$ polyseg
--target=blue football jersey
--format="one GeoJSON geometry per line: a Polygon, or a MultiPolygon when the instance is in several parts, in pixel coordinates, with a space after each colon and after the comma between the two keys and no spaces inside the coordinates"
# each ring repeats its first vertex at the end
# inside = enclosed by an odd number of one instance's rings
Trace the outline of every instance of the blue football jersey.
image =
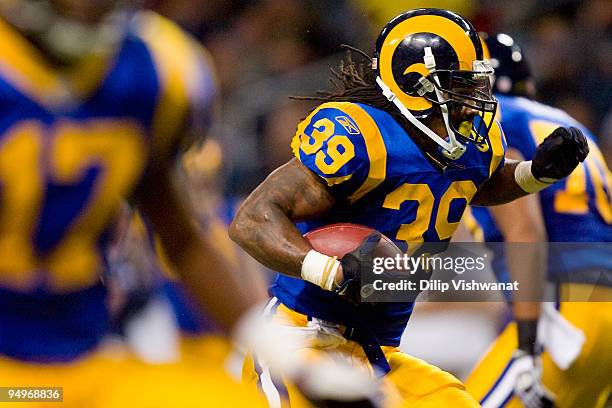
{"type": "MultiPolygon", "coordinates": [[[[521,97],[498,95],[501,122],[507,136],[508,146],[518,150],[526,160],[532,159],[538,145],[555,129],[560,126],[571,126],[579,128],[588,139],[590,152],[587,158],[566,178],[545,189],[539,193],[540,201],[549,242],[573,243],[552,245],[549,255],[549,278],[554,279],[584,281],[590,274],[584,272],[593,271],[612,270],[612,176],[598,147],[594,136],[582,125],[561,110],[521,97]]],[[[503,242],[504,238],[487,209],[475,207],[470,209],[480,228],[484,240],[490,242],[503,242]]],[[[508,270],[501,251],[492,263],[496,273],[502,280],[508,280],[508,270]]],[[[592,275],[596,280],[601,275],[596,273],[592,275]]],[[[498,253],[502,247],[496,246],[498,253]]]]}
{"type": "Polygon", "coordinates": [[[109,239],[109,229],[123,199],[132,194],[145,175],[150,157],[171,160],[186,125],[205,126],[214,92],[213,79],[210,68],[200,47],[172,23],[153,13],[142,13],[135,17],[126,36],[114,56],[104,60],[96,56],[71,71],[60,73],[49,66],[38,50],[8,24],[0,20],[0,238],[0,353],[20,359],[40,361],[69,360],[94,347],[108,329],[105,288],[101,285],[102,251],[109,239]]]}
{"type": "MultiPolygon", "coordinates": [[[[456,228],[464,210],[481,185],[503,164],[505,141],[500,127],[495,123],[482,145],[468,144],[466,152],[455,164],[443,172],[430,162],[405,130],[386,112],[363,104],[343,102],[323,103],[300,123],[292,143],[293,153],[305,166],[324,180],[338,199],[333,209],[322,217],[299,225],[304,233],[322,225],[345,222],[364,225],[379,231],[396,242],[401,249],[412,251],[422,242],[448,242],[456,228]]],[[[366,326],[373,331],[382,345],[397,345],[413,308],[413,303],[393,303],[361,304],[355,309],[339,296],[303,280],[279,274],[270,291],[284,304],[298,312],[351,327],[366,326]]]]}

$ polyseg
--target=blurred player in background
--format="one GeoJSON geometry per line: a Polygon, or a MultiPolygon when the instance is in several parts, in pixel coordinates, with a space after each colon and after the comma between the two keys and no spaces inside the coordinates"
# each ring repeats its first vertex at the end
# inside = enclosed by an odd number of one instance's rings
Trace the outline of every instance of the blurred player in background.
{"type": "Polygon", "coordinates": [[[230,329],[261,294],[255,291],[242,291],[235,272],[193,225],[174,184],[173,170],[175,155],[207,126],[212,102],[210,72],[198,45],[172,23],[152,13],[138,12],[130,2],[107,0],[89,2],[1,0],[0,92],[3,100],[0,113],[0,180],[1,188],[0,243],[0,371],[10,386],[63,386],[67,406],[179,406],[200,403],[238,405],[257,404],[257,396],[243,391],[216,367],[203,368],[198,379],[183,375],[179,368],[169,367],[160,371],[140,364],[128,356],[119,360],[108,357],[99,343],[108,331],[107,292],[99,277],[104,268],[101,253],[109,238],[109,229],[124,197],[130,199],[151,220],[177,273],[198,301],[223,327],[230,329]],[[236,292],[241,296],[227,297],[225,293],[236,292]]]}
{"type": "Polygon", "coordinates": [[[359,67],[348,58],[336,71],[337,89],[318,99],[324,102],[299,124],[292,146],[296,158],[273,172],[243,203],[230,229],[230,235],[264,265],[281,272],[272,288],[270,310],[287,319],[287,324],[301,330],[307,325],[321,348],[345,357],[391,379],[398,386],[407,406],[478,406],[455,377],[398,351],[399,340],[412,311],[413,303],[359,303],[361,268],[371,264],[373,250],[380,235],[373,234],[355,251],[338,260],[315,251],[301,234],[322,225],[345,222],[367,225],[393,239],[413,255],[422,242],[448,243],[467,204],[490,205],[505,203],[548,186],[548,182],[567,176],[587,154],[586,140],[565,127],[558,129],[540,146],[533,164],[508,160],[504,166],[504,142],[501,130],[493,118],[496,107],[489,81],[493,71],[484,59],[480,39],[470,23],[456,14],[440,9],[417,9],[399,15],[385,26],[379,37],[371,66],[359,67]],[[300,231],[294,222],[307,220],[300,231]]]}
{"type": "MultiPolygon", "coordinates": [[[[537,144],[552,130],[560,126],[572,126],[580,129],[588,139],[590,154],[566,179],[540,192],[538,201],[530,200],[533,196],[490,210],[479,208],[471,209],[476,221],[473,230],[488,242],[568,242],[574,244],[551,244],[547,263],[536,270],[537,262],[529,267],[523,258],[530,253],[521,245],[519,249],[507,244],[505,254],[497,251],[493,266],[499,279],[505,281],[514,276],[513,270],[521,268],[533,274],[535,279],[547,272],[548,280],[554,284],[557,301],[556,305],[545,304],[538,331],[539,308],[530,303],[515,302],[513,309],[516,322],[510,323],[466,382],[467,389],[486,407],[523,406],[530,408],[552,406],[550,390],[556,395],[556,407],[603,407],[610,393],[612,374],[612,341],[609,335],[612,329],[612,264],[612,177],[598,148],[595,136],[563,111],[535,102],[535,86],[524,54],[511,37],[505,34],[483,35],[484,39],[490,52],[492,64],[496,70],[494,90],[499,101],[499,115],[507,137],[508,151],[525,160],[533,159],[537,144]],[[540,357],[541,345],[545,351],[540,357]]],[[[530,300],[545,299],[541,295],[530,300]]]]}

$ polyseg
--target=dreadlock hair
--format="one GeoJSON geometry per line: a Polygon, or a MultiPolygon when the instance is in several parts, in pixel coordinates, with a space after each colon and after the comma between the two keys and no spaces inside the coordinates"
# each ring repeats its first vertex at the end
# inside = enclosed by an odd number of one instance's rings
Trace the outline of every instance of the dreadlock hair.
{"type": "Polygon", "coordinates": [[[409,134],[426,158],[438,169],[442,170],[447,167],[459,168],[463,167],[441,157],[437,158],[427,150],[434,152],[438,149],[433,141],[424,135],[406,118],[399,111],[383,94],[377,83],[372,66],[372,58],[363,51],[342,43],[341,48],[346,49],[346,55],[336,68],[330,68],[332,76],[328,79],[334,89],[317,91],[315,96],[294,96],[290,98],[297,100],[328,102],[345,102],[362,103],[384,111],[388,114],[409,134]],[[360,55],[367,63],[362,62],[358,63],[353,61],[353,53],[360,55]]]}
{"type": "Polygon", "coordinates": [[[290,99],[311,101],[330,102],[347,102],[362,103],[383,110],[389,114],[404,128],[410,128],[411,126],[407,120],[397,109],[384,95],[376,83],[376,79],[372,67],[372,58],[363,51],[354,47],[344,44],[340,46],[346,50],[346,54],[339,64],[336,68],[330,68],[331,76],[329,81],[333,88],[332,90],[318,90],[314,96],[294,96],[290,99]],[[362,62],[356,63],[353,59],[353,53],[356,53],[364,59],[368,63],[362,62]]]}

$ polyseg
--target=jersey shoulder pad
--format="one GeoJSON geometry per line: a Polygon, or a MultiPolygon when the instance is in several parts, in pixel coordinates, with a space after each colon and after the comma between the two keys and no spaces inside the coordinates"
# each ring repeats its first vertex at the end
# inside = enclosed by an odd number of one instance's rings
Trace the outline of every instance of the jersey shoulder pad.
{"type": "Polygon", "coordinates": [[[209,54],[199,42],[173,22],[168,19],[150,11],[144,11],[139,13],[135,19],[135,28],[136,34],[145,44],[151,53],[163,87],[167,89],[174,87],[173,91],[176,97],[182,91],[190,102],[197,102],[207,98],[211,98],[217,87],[217,79],[213,63],[209,54]]]}
{"type": "Polygon", "coordinates": [[[359,105],[347,102],[329,102],[321,105],[299,124],[291,145],[294,155],[309,169],[324,179],[330,187],[342,185],[345,194],[354,200],[371,190],[370,186],[376,185],[384,180],[386,168],[386,151],[381,133],[374,119],[359,105]]]}
{"type": "Polygon", "coordinates": [[[213,105],[217,92],[217,81],[214,66],[211,59],[206,51],[197,41],[173,22],[151,11],[144,11],[138,13],[134,20],[134,33],[147,47],[153,60],[159,81],[158,103],[153,125],[155,137],[167,138],[176,137],[177,130],[185,128],[185,124],[191,127],[209,126],[213,113],[213,105]]]}

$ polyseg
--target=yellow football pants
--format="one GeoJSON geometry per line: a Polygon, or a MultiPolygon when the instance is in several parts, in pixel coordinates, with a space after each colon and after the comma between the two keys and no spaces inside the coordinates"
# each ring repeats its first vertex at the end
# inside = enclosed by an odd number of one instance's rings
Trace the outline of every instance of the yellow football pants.
{"type": "MultiPolygon", "coordinates": [[[[389,386],[390,393],[384,392],[387,397],[385,406],[396,407],[434,408],[445,407],[461,408],[468,407],[479,407],[478,403],[466,392],[462,383],[452,375],[419,359],[410,356],[402,352],[396,347],[382,346],[383,351],[391,367],[391,372],[384,378],[383,387],[389,386]]],[[[289,400],[291,408],[309,406],[292,385],[285,382],[279,386],[270,383],[269,379],[260,373],[251,358],[246,359],[243,371],[243,379],[252,386],[259,381],[262,387],[274,385],[281,396],[282,405],[286,404],[283,394],[289,400]]],[[[315,354],[324,358],[325,352],[341,353],[349,359],[354,366],[373,371],[361,346],[357,342],[349,341],[332,349],[324,349],[310,348],[303,351],[307,354],[315,354]]],[[[281,304],[276,310],[273,317],[284,324],[296,327],[307,327],[307,317],[292,310],[281,304]]]]}
{"type": "Polygon", "coordinates": [[[41,407],[70,408],[124,408],[145,407],[149,408],[184,407],[262,407],[267,406],[263,397],[248,387],[233,380],[224,370],[220,362],[227,346],[224,342],[211,336],[208,341],[200,342],[198,347],[200,356],[213,356],[204,364],[202,360],[187,361],[171,364],[150,365],[141,362],[120,346],[105,347],[71,363],[37,364],[23,362],[6,358],[0,358],[0,386],[31,387],[63,387],[63,403],[13,403],[0,403],[0,406],[37,408],[41,407]]]}
{"type": "MultiPolygon", "coordinates": [[[[560,313],[570,322],[585,333],[586,341],[580,355],[567,370],[563,371],[558,368],[545,351],[542,356],[543,384],[557,396],[556,405],[561,408],[596,408],[603,407],[609,396],[612,388],[612,314],[612,302],[594,302],[561,302],[560,313]]],[[[517,347],[516,325],[512,322],[497,339],[466,381],[466,389],[485,407],[491,406],[522,407],[520,401],[512,395],[513,382],[503,380],[508,377],[511,355],[517,347]],[[506,401],[504,405],[490,402],[491,400],[506,401]]]]}

